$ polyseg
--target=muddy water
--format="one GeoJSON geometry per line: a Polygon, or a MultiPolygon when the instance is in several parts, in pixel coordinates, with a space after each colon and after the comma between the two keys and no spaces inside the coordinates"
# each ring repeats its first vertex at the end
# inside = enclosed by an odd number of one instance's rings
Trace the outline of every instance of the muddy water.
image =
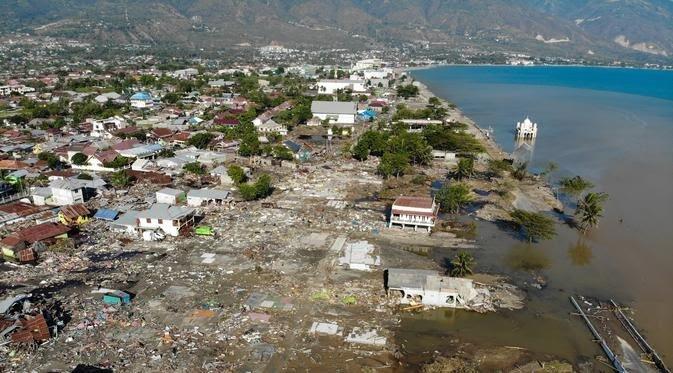
{"type": "Polygon", "coordinates": [[[527,115],[539,124],[539,134],[529,155],[532,168],[539,170],[550,160],[561,166],[553,177],[581,175],[596,184],[595,190],[610,193],[605,214],[598,228],[584,237],[572,229],[559,225],[557,239],[530,246],[489,223],[479,223],[480,248],[475,252],[478,262],[477,270],[508,274],[525,287],[531,280],[530,270],[540,272],[548,281],[548,287],[541,291],[528,286],[530,302],[524,311],[487,315],[437,311],[405,319],[400,334],[421,352],[456,338],[486,345],[508,345],[524,347],[538,354],[551,354],[573,361],[600,353],[583,324],[572,316],[568,296],[575,293],[615,299],[634,308],[637,324],[669,365],[673,365],[673,190],[673,72],[613,69],[577,68],[451,67],[415,72],[414,76],[428,85],[434,93],[456,103],[482,127],[492,127],[497,141],[507,151],[514,151],[513,127],[527,115]]]}

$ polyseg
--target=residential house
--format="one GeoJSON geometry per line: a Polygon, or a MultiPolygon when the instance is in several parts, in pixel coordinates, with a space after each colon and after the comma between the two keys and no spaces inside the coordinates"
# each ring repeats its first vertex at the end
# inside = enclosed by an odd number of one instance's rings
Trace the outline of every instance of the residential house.
{"type": "Polygon", "coordinates": [[[129,100],[132,107],[140,109],[150,108],[154,106],[154,101],[151,94],[148,92],[138,92],[131,96],[129,100]]]}
{"type": "Polygon", "coordinates": [[[203,188],[205,189],[196,189],[190,190],[187,194],[187,205],[193,207],[198,207],[206,205],[211,203],[220,204],[227,200],[231,192],[225,190],[211,189],[203,188]]]}
{"type": "Polygon", "coordinates": [[[104,181],[100,179],[90,180],[82,180],[74,179],[59,179],[50,181],[49,186],[43,188],[35,187],[31,188],[31,194],[35,205],[46,205],[59,206],[70,205],[78,203],[83,203],[95,195],[97,190],[105,185],[104,181]]]}
{"type": "Polygon", "coordinates": [[[117,116],[101,120],[89,120],[92,126],[90,134],[91,137],[110,139],[115,137],[115,132],[126,127],[127,123],[124,118],[117,116]]]}
{"type": "Polygon", "coordinates": [[[159,142],[168,143],[169,139],[173,136],[174,132],[174,130],[167,128],[157,127],[159,128],[154,128],[150,131],[148,135],[153,138],[159,141],[159,142]]]}
{"type": "Polygon", "coordinates": [[[283,136],[286,136],[288,132],[286,127],[276,122],[272,118],[264,123],[258,126],[257,127],[258,132],[263,133],[277,133],[283,136]]]}
{"type": "Polygon", "coordinates": [[[18,201],[0,205],[0,227],[10,224],[35,219],[40,214],[49,209],[47,206],[38,206],[28,203],[18,201]]]}
{"type": "Polygon", "coordinates": [[[164,233],[171,236],[178,236],[182,233],[184,233],[193,226],[195,210],[193,208],[156,203],[150,209],[139,212],[137,216],[138,222],[138,228],[141,230],[153,230],[160,229],[164,233]]]}
{"type": "Polygon", "coordinates": [[[427,228],[428,232],[434,227],[439,211],[439,204],[435,203],[434,198],[426,197],[413,197],[403,196],[396,199],[392,206],[389,221],[389,227],[395,225],[399,225],[403,228],[409,226],[413,226],[415,231],[419,226],[427,228]]]}
{"type": "Polygon", "coordinates": [[[121,98],[121,95],[120,95],[115,92],[107,92],[109,93],[104,93],[99,95],[94,98],[95,101],[101,104],[104,104],[110,101],[117,102],[119,102],[121,98]]]}
{"type": "Polygon", "coordinates": [[[470,304],[488,293],[487,289],[477,289],[471,279],[442,276],[438,272],[430,270],[404,269],[391,268],[385,271],[386,284],[385,285],[388,296],[398,298],[401,304],[421,304],[429,306],[457,308],[470,308],[470,304]]]}
{"type": "Polygon", "coordinates": [[[326,80],[321,80],[317,83],[317,87],[318,93],[323,94],[333,94],[340,90],[344,91],[349,90],[353,92],[365,92],[366,90],[365,86],[366,82],[365,80],[355,80],[343,79],[339,80],[331,79],[326,80]]]}
{"type": "Polygon", "coordinates": [[[184,201],[186,197],[185,192],[180,190],[169,188],[165,188],[156,192],[156,197],[157,203],[167,204],[171,205],[175,205],[184,201]]]}
{"type": "Polygon", "coordinates": [[[69,226],[79,226],[88,223],[91,212],[84,204],[80,203],[78,204],[62,206],[60,210],[58,216],[59,222],[64,225],[69,226]]]}
{"type": "Polygon", "coordinates": [[[357,111],[357,102],[351,102],[321,101],[312,101],[311,109],[313,116],[318,118],[322,121],[327,119],[330,123],[343,124],[354,124],[355,122],[357,111]]]}
{"type": "Polygon", "coordinates": [[[407,126],[409,132],[420,132],[427,127],[433,125],[439,126],[444,124],[444,122],[440,120],[424,119],[403,119],[399,121],[407,126]]]}
{"type": "Polygon", "coordinates": [[[187,69],[182,69],[174,71],[172,74],[175,78],[182,79],[190,79],[198,75],[199,74],[198,69],[194,68],[185,68],[187,69]]]}
{"type": "Polygon", "coordinates": [[[48,222],[28,227],[20,230],[0,240],[0,245],[3,255],[7,256],[11,258],[19,259],[18,253],[36,242],[44,242],[49,243],[54,241],[59,238],[67,238],[67,234],[70,230],[70,228],[59,223],[48,222]]]}

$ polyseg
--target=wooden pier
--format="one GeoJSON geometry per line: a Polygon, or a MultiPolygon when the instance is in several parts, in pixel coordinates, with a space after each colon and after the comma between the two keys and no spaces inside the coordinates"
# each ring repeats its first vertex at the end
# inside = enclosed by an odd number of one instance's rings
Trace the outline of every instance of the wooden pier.
{"type": "Polygon", "coordinates": [[[659,356],[640,333],[630,319],[623,313],[621,308],[612,300],[605,302],[580,296],[577,299],[571,295],[570,300],[590,330],[593,336],[603,350],[614,370],[618,372],[658,372],[671,373],[659,356]],[[640,348],[640,352],[635,351],[640,348]]]}

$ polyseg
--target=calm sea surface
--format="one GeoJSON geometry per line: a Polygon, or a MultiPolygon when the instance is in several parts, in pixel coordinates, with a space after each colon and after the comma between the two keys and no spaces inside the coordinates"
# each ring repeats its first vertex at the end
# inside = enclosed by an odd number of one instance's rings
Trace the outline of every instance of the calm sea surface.
{"type": "Polygon", "coordinates": [[[549,160],[558,163],[560,167],[553,177],[580,175],[596,184],[595,190],[610,193],[605,214],[598,228],[584,237],[560,224],[558,238],[529,247],[489,223],[479,223],[478,270],[508,274],[521,283],[530,277],[526,269],[535,268],[547,278],[549,285],[545,290],[530,290],[530,302],[524,311],[484,315],[458,311],[433,311],[404,319],[400,334],[403,340],[414,341],[406,346],[409,353],[431,351],[455,338],[481,344],[520,346],[542,355],[553,355],[575,361],[600,354],[584,325],[572,315],[568,296],[576,293],[614,299],[634,308],[638,325],[669,365],[673,365],[673,72],[646,70],[573,67],[469,67],[458,66],[416,71],[411,75],[427,85],[436,95],[454,102],[483,128],[492,127],[497,141],[505,151],[515,151],[514,130],[516,123],[528,116],[539,125],[539,134],[531,150],[522,153],[530,160],[531,169],[540,170],[549,160]]]}

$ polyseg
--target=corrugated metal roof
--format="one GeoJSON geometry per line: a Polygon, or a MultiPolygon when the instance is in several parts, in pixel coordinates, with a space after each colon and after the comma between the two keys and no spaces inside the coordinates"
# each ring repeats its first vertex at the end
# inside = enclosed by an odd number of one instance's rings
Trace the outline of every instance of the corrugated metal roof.
{"type": "Polygon", "coordinates": [[[61,212],[66,218],[71,219],[75,219],[80,216],[86,216],[90,215],[90,211],[85,205],[80,203],[80,204],[69,205],[61,207],[61,212]]]}
{"type": "Polygon", "coordinates": [[[117,217],[118,213],[117,211],[109,209],[99,209],[94,216],[94,218],[103,220],[112,221],[117,217]]]}

